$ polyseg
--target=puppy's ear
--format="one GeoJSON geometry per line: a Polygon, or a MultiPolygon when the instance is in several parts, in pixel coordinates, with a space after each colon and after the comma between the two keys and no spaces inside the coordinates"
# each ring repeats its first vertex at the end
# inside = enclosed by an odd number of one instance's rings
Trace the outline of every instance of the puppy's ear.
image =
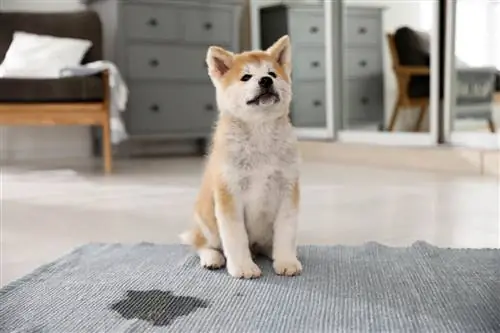
{"type": "Polygon", "coordinates": [[[290,39],[288,35],[283,36],[265,51],[272,56],[278,64],[284,68],[289,74],[291,70],[291,48],[290,39]]]}
{"type": "Polygon", "coordinates": [[[211,46],[208,50],[206,58],[206,62],[208,66],[208,70],[209,74],[212,78],[218,79],[225,75],[229,71],[233,64],[234,54],[220,47],[215,46],[211,46]]]}

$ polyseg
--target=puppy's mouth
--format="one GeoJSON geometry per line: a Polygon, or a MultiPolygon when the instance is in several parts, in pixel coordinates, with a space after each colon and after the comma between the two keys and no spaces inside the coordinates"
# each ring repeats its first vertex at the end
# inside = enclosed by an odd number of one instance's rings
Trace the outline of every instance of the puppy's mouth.
{"type": "Polygon", "coordinates": [[[271,104],[277,103],[280,99],[278,94],[275,91],[269,90],[259,93],[256,97],[246,102],[248,103],[245,104],[250,105],[271,104]]]}

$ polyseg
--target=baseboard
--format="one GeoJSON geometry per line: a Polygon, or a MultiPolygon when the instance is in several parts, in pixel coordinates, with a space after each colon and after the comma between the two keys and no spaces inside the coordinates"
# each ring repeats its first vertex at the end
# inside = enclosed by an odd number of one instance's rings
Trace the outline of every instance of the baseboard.
{"type": "Polygon", "coordinates": [[[300,146],[302,154],[304,160],[323,162],[353,164],[357,165],[404,169],[409,170],[478,175],[500,176],[500,153],[496,151],[450,147],[431,147],[427,148],[397,147],[382,146],[311,141],[301,141],[300,146]]]}
{"type": "Polygon", "coordinates": [[[132,139],[120,146],[120,151],[119,155],[125,157],[158,157],[173,156],[196,155],[200,155],[200,150],[203,150],[195,140],[138,140],[132,139]]]}
{"type": "MultiPolygon", "coordinates": [[[[303,159],[307,161],[400,169],[418,171],[440,172],[450,174],[480,175],[498,177],[500,176],[500,152],[496,151],[450,147],[437,147],[421,148],[382,146],[363,144],[350,144],[333,142],[301,141],[299,145],[303,159]]],[[[62,152],[49,147],[38,150],[34,155],[31,150],[10,152],[6,151],[0,151],[0,160],[3,165],[20,162],[50,163],[56,160],[72,161],[75,165],[88,163],[100,165],[98,159],[90,158],[90,151],[85,152],[81,150],[69,151],[65,148],[62,152]]],[[[115,159],[119,160],[135,157],[157,157],[187,155],[199,155],[199,148],[191,142],[174,142],[158,144],[146,144],[137,142],[130,144],[116,152],[115,159]]]]}
{"type": "Polygon", "coordinates": [[[69,145],[62,147],[53,146],[47,147],[40,147],[37,149],[5,149],[0,152],[0,161],[8,163],[15,162],[26,162],[44,160],[76,159],[83,159],[91,157],[91,153],[89,148],[76,145],[67,144],[69,145]],[[74,149],[70,149],[72,145],[74,149]]]}
{"type": "Polygon", "coordinates": [[[77,126],[18,126],[16,127],[4,127],[0,128],[0,160],[4,162],[18,162],[42,160],[74,158],[76,159],[83,158],[87,158],[91,156],[91,142],[88,128],[77,126]]]}

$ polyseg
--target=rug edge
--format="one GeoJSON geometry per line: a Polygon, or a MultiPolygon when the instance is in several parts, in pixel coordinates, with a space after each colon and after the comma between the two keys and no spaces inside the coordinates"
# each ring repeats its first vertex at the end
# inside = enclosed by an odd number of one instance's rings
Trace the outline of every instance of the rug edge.
{"type": "Polygon", "coordinates": [[[93,243],[88,244],[80,245],[48,262],[39,266],[30,272],[18,278],[13,280],[0,288],[0,297],[4,296],[8,293],[16,288],[21,285],[28,280],[53,266],[65,258],[69,257],[83,251],[82,250],[93,243]]]}
{"type": "Polygon", "coordinates": [[[143,245],[152,246],[158,245],[171,246],[179,246],[188,247],[182,244],[176,243],[161,243],[145,242],[123,243],[114,243],[94,242],[90,242],[78,246],[53,259],[48,262],[37,267],[28,273],[18,278],[11,281],[0,288],[0,297],[2,297],[14,290],[28,280],[45,271],[49,269],[59,263],[63,260],[68,258],[72,256],[79,255],[83,252],[90,247],[109,248],[119,246],[145,246],[143,245]]]}

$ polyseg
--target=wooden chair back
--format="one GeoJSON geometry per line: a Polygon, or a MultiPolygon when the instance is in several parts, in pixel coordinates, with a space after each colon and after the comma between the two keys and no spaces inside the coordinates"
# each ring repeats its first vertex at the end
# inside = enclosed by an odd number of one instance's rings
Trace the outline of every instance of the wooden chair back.
{"type": "Polygon", "coordinates": [[[395,42],[395,38],[394,34],[390,33],[389,32],[386,36],[388,45],[390,51],[393,68],[396,69],[400,66],[399,57],[396,46],[395,42]]]}

